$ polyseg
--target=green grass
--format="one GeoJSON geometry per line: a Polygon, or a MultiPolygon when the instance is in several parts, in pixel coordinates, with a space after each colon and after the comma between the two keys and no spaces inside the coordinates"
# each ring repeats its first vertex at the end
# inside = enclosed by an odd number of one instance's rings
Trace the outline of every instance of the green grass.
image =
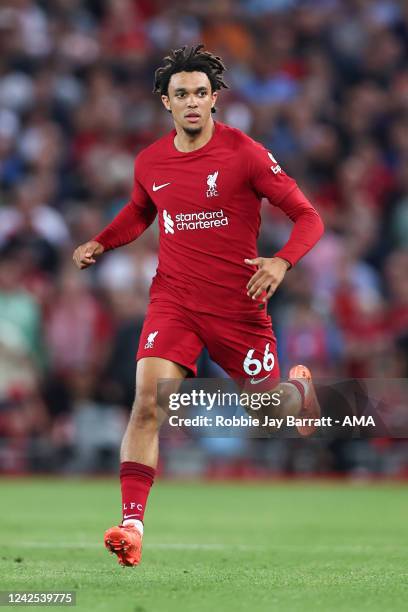
{"type": "MultiPolygon", "coordinates": [[[[302,484],[243,484],[157,483],[153,488],[148,510],[142,566],[122,569],[101,545],[103,530],[117,522],[120,503],[118,483],[111,481],[52,480],[0,480],[0,590],[77,590],[77,609],[87,611],[111,610],[137,612],[301,611],[388,612],[407,609],[408,593],[407,532],[408,498],[406,489],[402,485],[302,484]]],[[[51,609],[37,606],[36,610],[51,609]]]]}

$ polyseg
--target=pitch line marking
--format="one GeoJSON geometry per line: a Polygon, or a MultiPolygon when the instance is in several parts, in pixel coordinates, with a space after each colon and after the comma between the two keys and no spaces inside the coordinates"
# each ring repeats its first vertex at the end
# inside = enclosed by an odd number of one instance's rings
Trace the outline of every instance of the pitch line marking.
{"type": "MultiPolygon", "coordinates": [[[[146,542],[145,546],[149,549],[188,550],[236,550],[247,551],[264,550],[264,546],[251,546],[239,544],[224,544],[216,543],[212,544],[184,543],[153,543],[146,542]]],[[[14,542],[8,545],[3,543],[3,546],[8,546],[13,549],[24,548],[62,548],[78,549],[85,548],[103,548],[103,543],[93,542],[84,542],[80,543],[66,542],[55,542],[33,541],[31,542],[22,542],[17,544],[14,542]]]]}
{"type": "MultiPolygon", "coordinates": [[[[311,554],[331,552],[338,553],[364,554],[371,553],[377,550],[374,546],[362,544],[358,545],[318,545],[310,547],[293,544],[289,544],[271,543],[271,546],[216,543],[212,544],[204,543],[169,543],[149,542],[147,540],[145,545],[146,549],[176,550],[227,551],[225,550],[246,551],[271,551],[304,552],[311,554]]],[[[68,542],[32,541],[18,543],[14,542],[8,544],[3,542],[3,547],[8,547],[17,550],[20,548],[38,548],[49,549],[53,548],[68,549],[96,549],[103,548],[103,543],[95,542],[68,542]]],[[[392,547],[382,547],[381,550],[385,552],[397,552],[402,549],[393,545],[392,547]]]]}

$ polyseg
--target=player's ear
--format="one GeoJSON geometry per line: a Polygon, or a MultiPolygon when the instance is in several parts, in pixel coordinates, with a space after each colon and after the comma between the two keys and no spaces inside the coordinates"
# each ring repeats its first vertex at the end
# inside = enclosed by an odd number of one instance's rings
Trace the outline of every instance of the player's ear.
{"type": "Polygon", "coordinates": [[[218,94],[216,91],[214,91],[211,96],[212,100],[212,105],[211,112],[214,113],[216,112],[215,105],[217,100],[218,94]]]}
{"type": "Polygon", "coordinates": [[[170,103],[168,96],[164,95],[162,95],[161,98],[162,102],[165,107],[167,111],[171,112],[170,103]]]}

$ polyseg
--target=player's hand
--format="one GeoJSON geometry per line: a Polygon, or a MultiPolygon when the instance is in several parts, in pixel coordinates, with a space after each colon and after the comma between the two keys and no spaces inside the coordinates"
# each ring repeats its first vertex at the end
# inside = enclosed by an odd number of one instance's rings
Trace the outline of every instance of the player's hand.
{"type": "Polygon", "coordinates": [[[252,276],[247,285],[247,295],[253,299],[258,299],[264,291],[266,293],[262,301],[266,302],[273,294],[282,281],[290,265],[287,261],[278,257],[268,258],[259,257],[252,259],[244,259],[245,263],[258,266],[258,270],[252,276]]]}
{"type": "Polygon", "coordinates": [[[83,269],[88,267],[92,265],[96,262],[96,258],[101,255],[104,251],[104,247],[100,243],[96,241],[90,241],[83,244],[76,248],[73,254],[73,260],[79,269],[83,269]]]}

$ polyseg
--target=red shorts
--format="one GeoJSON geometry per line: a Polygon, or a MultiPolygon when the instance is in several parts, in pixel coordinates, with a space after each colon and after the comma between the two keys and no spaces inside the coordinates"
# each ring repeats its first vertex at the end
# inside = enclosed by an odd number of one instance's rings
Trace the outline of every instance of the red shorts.
{"type": "Polygon", "coordinates": [[[250,378],[252,383],[272,378],[279,378],[279,367],[276,350],[276,340],[272,329],[270,317],[263,311],[259,313],[259,320],[236,320],[205,313],[195,313],[175,303],[156,300],[150,303],[144,323],[137,355],[137,360],[147,357],[158,357],[172,361],[186,367],[194,377],[197,372],[196,363],[202,349],[206,347],[212,360],[224,369],[230,377],[235,379],[250,378]]]}

